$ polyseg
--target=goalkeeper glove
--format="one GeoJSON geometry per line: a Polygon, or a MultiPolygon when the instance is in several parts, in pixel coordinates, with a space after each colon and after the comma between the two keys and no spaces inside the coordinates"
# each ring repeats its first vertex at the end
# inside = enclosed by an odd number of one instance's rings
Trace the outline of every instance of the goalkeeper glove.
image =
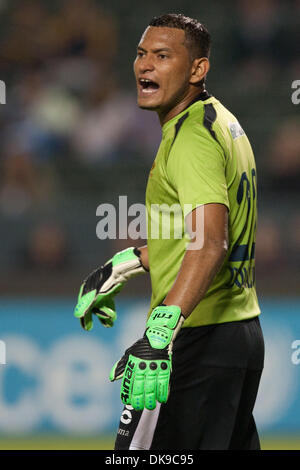
{"type": "Polygon", "coordinates": [[[81,325],[87,331],[91,330],[93,326],[93,320],[92,315],[96,314],[101,323],[106,327],[112,327],[116,318],[116,311],[115,307],[114,296],[121,291],[126,281],[132,277],[140,273],[147,272],[143,266],[140,259],[140,250],[132,247],[116,253],[105,265],[92,272],[83,283],[80,288],[77,304],[74,311],[74,316],[80,319],[81,325]]]}
{"type": "Polygon", "coordinates": [[[121,401],[126,405],[130,405],[137,410],[142,410],[145,408],[151,410],[156,407],[156,401],[162,403],[166,403],[169,393],[169,385],[172,368],[172,352],[173,342],[184,320],[181,310],[178,306],[166,306],[162,305],[155,308],[152,312],[147,322],[145,332],[143,338],[139,340],[128,349],[126,350],[124,355],[113,367],[110,374],[110,380],[113,381],[122,378],[121,391],[121,401]]]}

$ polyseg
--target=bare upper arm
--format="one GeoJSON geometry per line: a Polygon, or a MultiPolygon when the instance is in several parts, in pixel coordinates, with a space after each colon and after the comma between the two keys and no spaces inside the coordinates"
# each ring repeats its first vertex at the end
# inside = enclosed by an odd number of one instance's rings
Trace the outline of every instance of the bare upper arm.
{"type": "Polygon", "coordinates": [[[201,249],[205,247],[210,248],[216,248],[227,251],[228,247],[228,209],[225,205],[218,203],[211,203],[197,207],[187,215],[185,219],[188,232],[191,238],[191,245],[190,249],[201,249]]]}

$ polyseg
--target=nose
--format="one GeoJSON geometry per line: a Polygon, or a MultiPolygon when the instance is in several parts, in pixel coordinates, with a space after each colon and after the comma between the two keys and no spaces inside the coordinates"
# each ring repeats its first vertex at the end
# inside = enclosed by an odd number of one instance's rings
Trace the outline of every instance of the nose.
{"type": "Polygon", "coordinates": [[[138,68],[140,73],[142,74],[154,70],[154,64],[152,59],[150,55],[148,55],[143,57],[138,60],[138,68]]]}

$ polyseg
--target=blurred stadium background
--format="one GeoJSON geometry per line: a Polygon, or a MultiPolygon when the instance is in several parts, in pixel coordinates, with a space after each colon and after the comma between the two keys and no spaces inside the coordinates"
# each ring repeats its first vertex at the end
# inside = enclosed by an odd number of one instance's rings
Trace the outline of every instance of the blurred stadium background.
{"type": "Polygon", "coordinates": [[[148,2],[105,0],[0,0],[0,79],[6,83],[6,105],[0,105],[0,221],[1,239],[0,262],[0,339],[6,343],[6,365],[0,365],[0,449],[77,448],[111,449],[121,409],[118,398],[119,384],[109,384],[107,377],[111,366],[125,348],[142,332],[150,294],[149,280],[145,276],[129,283],[117,301],[119,319],[113,331],[96,328],[89,334],[82,331],[72,315],[78,287],[85,275],[120,249],[136,244],[143,244],[142,240],[100,240],[96,237],[97,207],[104,201],[118,205],[118,195],[127,195],[129,204],[143,202],[147,175],[160,140],[160,130],[156,115],[137,109],[132,68],[137,43],[151,17],[168,12],[179,12],[200,19],[212,33],[213,45],[207,89],[223,102],[238,118],[250,139],[256,156],[258,173],[259,213],[256,280],[263,313],[261,320],[266,339],[266,367],[255,411],[264,449],[300,449],[300,268],[300,152],[299,107],[292,102],[292,81],[300,79],[299,36],[300,0],[229,0],[225,2],[152,0],[148,2]]]}

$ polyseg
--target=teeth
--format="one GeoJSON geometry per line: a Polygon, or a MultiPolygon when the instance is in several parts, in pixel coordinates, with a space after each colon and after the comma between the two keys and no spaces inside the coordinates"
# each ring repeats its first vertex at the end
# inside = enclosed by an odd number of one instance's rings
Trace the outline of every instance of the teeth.
{"type": "Polygon", "coordinates": [[[150,79],[146,78],[140,78],[139,80],[140,86],[141,84],[142,93],[146,94],[151,94],[156,92],[158,88],[158,85],[150,79]]]}

